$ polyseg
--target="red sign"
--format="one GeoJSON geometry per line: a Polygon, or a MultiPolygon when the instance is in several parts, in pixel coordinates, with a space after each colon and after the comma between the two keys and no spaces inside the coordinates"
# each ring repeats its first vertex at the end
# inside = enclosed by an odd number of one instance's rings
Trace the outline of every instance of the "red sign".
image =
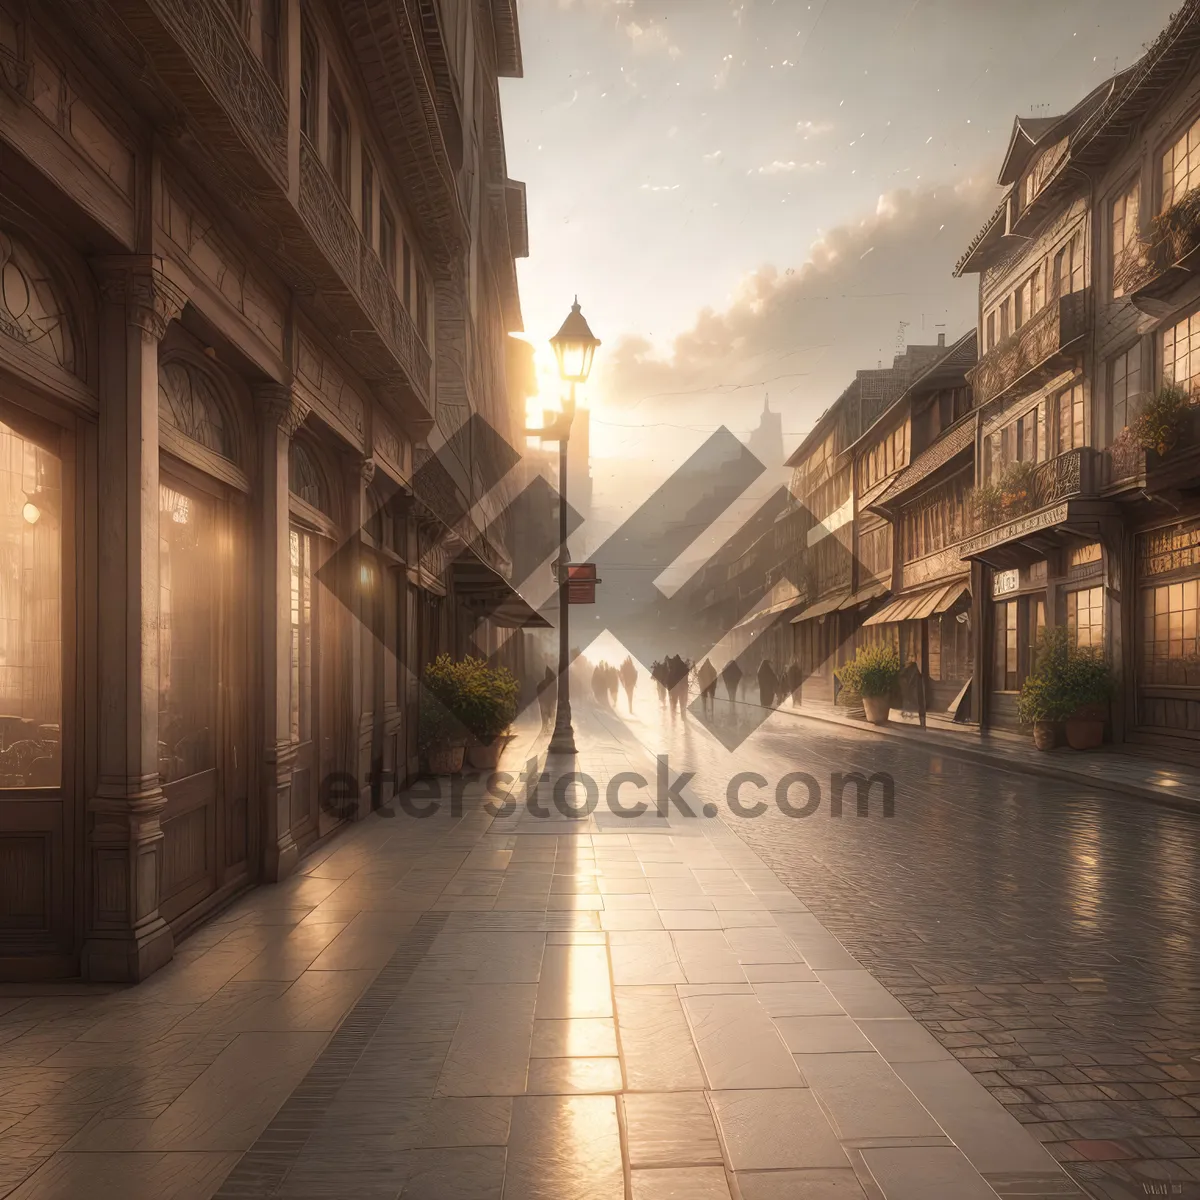
{"type": "Polygon", "coordinates": [[[568,604],[595,604],[595,586],[602,581],[598,579],[596,563],[568,563],[568,604]]]}

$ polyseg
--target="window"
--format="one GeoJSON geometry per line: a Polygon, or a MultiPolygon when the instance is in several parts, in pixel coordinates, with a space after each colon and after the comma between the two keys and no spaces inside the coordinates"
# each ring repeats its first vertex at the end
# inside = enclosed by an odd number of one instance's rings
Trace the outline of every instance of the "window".
{"type": "Polygon", "coordinates": [[[406,310],[412,312],[412,290],[413,258],[411,246],[406,237],[403,240],[403,265],[402,288],[402,299],[406,310]]]}
{"type": "Polygon", "coordinates": [[[1139,184],[1136,180],[1113,204],[1111,234],[1112,257],[1111,261],[1113,293],[1114,298],[1124,295],[1123,271],[1135,264],[1140,256],[1140,243],[1138,234],[1139,214],[1139,184]]]}
{"type": "Polygon", "coordinates": [[[996,632],[996,669],[995,680],[997,691],[1016,691],[1018,686],[1019,661],[1018,656],[1018,622],[1019,604],[1015,599],[995,604],[996,632]]]}
{"type": "Polygon", "coordinates": [[[1165,211],[1173,206],[1188,192],[1200,184],[1200,119],[1197,119],[1164,154],[1162,160],[1161,211],[1165,211]]]}
{"type": "Polygon", "coordinates": [[[1036,462],[1038,458],[1037,413],[1036,409],[1016,421],[1017,462],[1036,462]]]}
{"type": "Polygon", "coordinates": [[[319,54],[317,42],[309,24],[302,16],[301,23],[300,104],[300,124],[302,134],[315,144],[317,140],[317,111],[319,84],[319,54]]]}
{"type": "Polygon", "coordinates": [[[1189,392],[1195,392],[1200,385],[1200,312],[1196,312],[1162,333],[1162,370],[1164,382],[1176,384],[1189,392]]]}
{"type": "Polygon", "coordinates": [[[159,372],[159,418],[190,439],[228,459],[234,459],[233,442],[215,386],[207,375],[188,364],[176,361],[166,363],[159,372]]]}
{"type": "Polygon", "coordinates": [[[61,460],[56,452],[24,436],[20,430],[0,420],[0,713],[0,789],[59,786],[61,779],[62,661],[62,495],[61,460]]]}
{"type": "Polygon", "coordinates": [[[365,147],[362,151],[361,180],[361,228],[368,245],[375,246],[374,229],[374,171],[372,161],[365,147]]]}
{"type": "Polygon", "coordinates": [[[327,165],[334,182],[341,194],[348,200],[350,195],[350,139],[349,120],[345,103],[335,82],[331,76],[328,86],[329,103],[328,108],[327,165]]]}
{"type": "Polygon", "coordinates": [[[1068,593],[1066,598],[1068,638],[1073,646],[1103,648],[1103,587],[1095,587],[1068,593]]]}
{"type": "Polygon", "coordinates": [[[1200,684],[1200,581],[1193,579],[1145,589],[1142,596],[1143,637],[1142,642],[1144,682],[1152,684],[1200,684]]]}
{"type": "Polygon", "coordinates": [[[1017,290],[1015,297],[1015,327],[1020,328],[1033,314],[1033,276],[1025,280],[1017,290]]]}
{"type": "Polygon", "coordinates": [[[294,529],[290,530],[290,592],[291,626],[289,707],[290,739],[293,744],[308,742],[312,737],[313,633],[313,560],[314,538],[310,533],[294,529]]]}
{"type": "Polygon", "coordinates": [[[1057,398],[1058,414],[1058,453],[1085,446],[1084,400],[1082,383],[1076,385],[1059,394],[1057,398]]]}
{"type": "Polygon", "coordinates": [[[1058,253],[1055,258],[1055,281],[1058,295],[1062,296],[1084,289],[1084,273],[1081,235],[1077,234],[1058,253]]]}
{"type": "Polygon", "coordinates": [[[428,341],[429,337],[429,319],[427,286],[424,273],[418,269],[416,276],[416,306],[415,321],[422,338],[428,341]]]}
{"type": "Polygon", "coordinates": [[[996,332],[997,314],[993,311],[987,315],[986,324],[986,349],[989,350],[995,346],[997,339],[996,332]]]}
{"type": "Polygon", "coordinates": [[[289,456],[289,490],[303,501],[319,511],[329,514],[329,505],[328,496],[323,476],[309,448],[302,442],[292,439],[289,456]]]}
{"type": "Polygon", "coordinates": [[[1133,414],[1132,406],[1140,392],[1140,344],[1136,344],[1123,353],[1115,357],[1110,363],[1110,400],[1112,421],[1111,428],[1114,436],[1129,425],[1133,414]]]}
{"type": "Polygon", "coordinates": [[[159,540],[159,733],[158,770],[164,785],[217,767],[216,750],[217,678],[216,674],[218,605],[217,586],[218,540],[216,503],[198,491],[182,491],[179,486],[165,482],[160,484],[159,540]]]}
{"type": "Polygon", "coordinates": [[[1000,333],[1001,339],[1005,338],[1013,331],[1012,312],[1012,298],[1008,297],[1000,304],[1000,333]]]}
{"type": "Polygon", "coordinates": [[[380,201],[380,217],[379,246],[381,259],[393,284],[395,283],[397,265],[396,224],[392,210],[387,200],[381,194],[380,201]]]}
{"type": "Polygon", "coordinates": [[[283,78],[283,66],[281,40],[281,23],[280,0],[260,0],[260,19],[261,59],[271,79],[278,85],[282,86],[283,78]]]}

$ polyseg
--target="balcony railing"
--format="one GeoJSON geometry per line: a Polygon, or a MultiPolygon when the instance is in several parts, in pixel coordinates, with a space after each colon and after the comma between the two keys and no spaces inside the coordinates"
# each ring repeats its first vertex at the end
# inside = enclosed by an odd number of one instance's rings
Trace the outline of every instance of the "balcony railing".
{"type": "Polygon", "coordinates": [[[1113,277],[1114,287],[1124,295],[1131,296],[1136,293],[1157,298],[1168,293],[1177,285],[1193,277],[1193,271],[1184,261],[1190,259],[1200,247],[1200,189],[1192,189],[1171,207],[1154,219],[1149,237],[1126,250],[1120,260],[1114,264],[1113,277]]]}
{"type": "Polygon", "coordinates": [[[310,231],[371,318],[377,330],[406,371],[422,398],[428,398],[431,358],[413,321],[403,306],[378,256],[361,235],[348,206],[309,141],[301,138],[299,209],[310,231]]]}
{"type": "Polygon", "coordinates": [[[1101,475],[1097,468],[1098,452],[1090,447],[1080,447],[1066,452],[1023,473],[1009,471],[998,483],[977,488],[970,494],[965,523],[968,536],[962,545],[974,551],[1056,523],[1056,507],[1069,499],[1094,495],[1101,475]]]}
{"type": "Polygon", "coordinates": [[[1007,337],[981,358],[976,367],[968,374],[977,404],[982,404],[1002,395],[1027,378],[1034,384],[1042,372],[1056,371],[1065,364],[1065,351],[1086,334],[1089,290],[1084,289],[1052,300],[1019,329],[1007,337]]]}

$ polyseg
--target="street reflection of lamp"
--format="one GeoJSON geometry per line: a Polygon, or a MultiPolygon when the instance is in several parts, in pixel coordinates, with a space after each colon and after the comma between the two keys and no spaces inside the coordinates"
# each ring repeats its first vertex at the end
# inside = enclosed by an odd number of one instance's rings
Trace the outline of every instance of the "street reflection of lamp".
{"type": "Polygon", "coordinates": [[[600,344],[583,316],[576,296],[570,313],[551,342],[557,359],[561,378],[570,385],[569,397],[563,402],[563,410],[539,433],[543,439],[559,442],[559,523],[560,541],[557,565],[559,596],[559,661],[555,726],[549,747],[551,753],[576,754],[569,691],[569,632],[568,628],[569,596],[567,496],[568,448],[569,436],[576,409],[576,384],[587,383],[596,349],[600,344]]]}

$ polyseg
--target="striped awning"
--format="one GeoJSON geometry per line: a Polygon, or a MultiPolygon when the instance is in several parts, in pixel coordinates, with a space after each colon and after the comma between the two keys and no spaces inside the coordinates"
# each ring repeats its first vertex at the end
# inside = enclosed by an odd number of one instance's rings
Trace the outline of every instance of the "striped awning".
{"type": "Polygon", "coordinates": [[[897,597],[863,622],[864,626],[871,626],[925,619],[930,616],[947,611],[954,606],[965,593],[969,594],[969,588],[966,583],[960,581],[919,592],[904,594],[897,597]]]}
{"type": "Polygon", "coordinates": [[[839,610],[848,610],[886,595],[890,589],[886,583],[879,581],[875,581],[846,597],[839,606],[839,610]]]}

